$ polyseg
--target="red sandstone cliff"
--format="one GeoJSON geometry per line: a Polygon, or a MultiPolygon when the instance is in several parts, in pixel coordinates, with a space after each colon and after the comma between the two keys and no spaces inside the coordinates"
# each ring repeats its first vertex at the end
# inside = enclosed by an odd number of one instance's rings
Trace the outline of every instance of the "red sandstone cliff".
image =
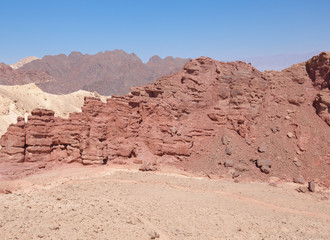
{"type": "MultiPolygon", "coordinates": [[[[280,72],[271,71],[262,73],[244,62],[225,63],[202,57],[186,63],[182,72],[158,79],[155,83],[140,87],[133,87],[130,94],[123,96],[114,96],[103,103],[98,98],[86,98],[81,113],[72,113],[69,119],[56,118],[52,111],[36,109],[26,123],[19,117],[18,123],[9,127],[8,131],[1,139],[0,162],[13,164],[33,162],[41,163],[62,162],[80,162],[84,164],[99,164],[115,162],[119,163],[148,161],[158,165],[171,164],[189,171],[202,172],[211,176],[250,179],[265,179],[270,176],[289,181],[298,176],[329,186],[329,142],[330,136],[329,125],[315,114],[315,99],[320,90],[315,87],[307,72],[305,63],[295,65],[280,72]]],[[[325,65],[323,60],[321,64],[314,64],[307,70],[317,72],[325,65]]]]}

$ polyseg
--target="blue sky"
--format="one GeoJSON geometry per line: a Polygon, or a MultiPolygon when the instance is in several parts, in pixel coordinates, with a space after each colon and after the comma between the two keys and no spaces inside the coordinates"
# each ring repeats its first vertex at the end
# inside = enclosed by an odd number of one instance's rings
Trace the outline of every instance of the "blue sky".
{"type": "Polygon", "coordinates": [[[17,1],[2,1],[0,9],[0,62],[13,63],[24,57],[31,56],[39,57],[62,53],[68,54],[72,51],[79,51],[91,54],[107,50],[122,49],[129,53],[134,52],[145,62],[154,54],[164,57],[169,56],[191,58],[202,56],[208,56],[218,60],[229,60],[261,56],[268,56],[282,54],[299,54],[317,51],[330,51],[330,0],[246,0],[216,1],[156,0],[150,1],[136,0],[106,1],[44,0],[40,1],[34,0],[17,1]]]}

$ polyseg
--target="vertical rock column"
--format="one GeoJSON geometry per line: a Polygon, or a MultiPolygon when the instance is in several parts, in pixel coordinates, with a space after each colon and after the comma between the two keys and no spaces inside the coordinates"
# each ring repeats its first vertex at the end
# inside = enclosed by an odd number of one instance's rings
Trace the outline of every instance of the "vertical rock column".
{"type": "Polygon", "coordinates": [[[104,113],[105,104],[99,99],[91,97],[85,97],[85,102],[82,111],[86,118],[87,124],[88,129],[82,139],[80,148],[81,152],[82,163],[85,165],[96,164],[102,164],[104,159],[106,158],[105,151],[106,145],[107,125],[106,127],[107,119],[105,116],[108,114],[104,113]]]}
{"type": "Polygon", "coordinates": [[[0,144],[2,148],[1,151],[0,160],[10,163],[15,163],[24,162],[25,156],[25,123],[24,118],[18,116],[17,120],[17,124],[13,125],[15,124],[10,125],[6,133],[2,136],[0,140],[0,144]]]}
{"type": "Polygon", "coordinates": [[[26,136],[25,155],[25,162],[49,161],[51,160],[51,148],[53,140],[52,137],[53,137],[51,129],[55,121],[54,116],[54,111],[41,109],[36,109],[31,112],[32,115],[28,117],[28,122],[25,127],[26,136]]]}

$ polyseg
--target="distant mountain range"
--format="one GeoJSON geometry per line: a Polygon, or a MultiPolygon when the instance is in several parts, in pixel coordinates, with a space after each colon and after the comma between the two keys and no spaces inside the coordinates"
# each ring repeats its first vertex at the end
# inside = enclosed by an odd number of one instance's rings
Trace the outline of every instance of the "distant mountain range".
{"type": "MultiPolygon", "coordinates": [[[[150,58],[147,63],[143,63],[142,60],[133,53],[129,54],[122,50],[109,51],[101,52],[95,55],[83,54],[79,52],[73,52],[67,56],[66,54],[52,55],[47,55],[40,59],[35,57],[27,57],[12,65],[0,64],[0,85],[19,85],[23,84],[34,83],[44,91],[49,93],[58,94],[66,94],[80,90],[95,91],[103,95],[117,95],[124,94],[129,92],[130,87],[144,85],[152,82],[162,76],[172,74],[181,70],[184,65],[190,59],[167,57],[163,59],[156,55],[150,58]]],[[[296,63],[305,61],[317,53],[311,51],[310,53],[285,55],[266,56],[238,59],[247,62],[251,62],[253,66],[262,71],[267,70],[281,70],[287,68],[296,63]]]]}
{"type": "Polygon", "coordinates": [[[67,56],[63,54],[51,56],[46,56],[41,59],[34,60],[23,65],[16,70],[10,69],[4,65],[0,66],[0,84],[10,85],[19,84],[34,83],[46,92],[56,94],[66,94],[79,90],[96,91],[103,95],[111,95],[124,94],[129,92],[130,87],[135,86],[139,86],[150,83],[162,76],[171,74],[180,71],[188,59],[168,57],[162,59],[158,56],[152,56],[147,63],[143,63],[141,59],[134,54],[129,54],[121,50],[108,51],[102,52],[95,55],[83,54],[79,52],[73,52],[67,56]],[[1,72],[1,68],[5,70],[7,74],[1,72]]]}
{"type": "Polygon", "coordinates": [[[41,58],[38,58],[33,56],[29,56],[31,57],[27,57],[22,59],[16,63],[15,64],[11,64],[10,67],[13,69],[18,69],[24,65],[30,62],[36,60],[41,58]]]}
{"type": "Polygon", "coordinates": [[[54,82],[56,81],[49,73],[37,70],[31,70],[25,71],[27,70],[14,69],[10,66],[3,63],[0,63],[0,85],[20,85],[24,84],[35,83],[36,85],[40,85],[45,84],[49,82],[54,82]]]}

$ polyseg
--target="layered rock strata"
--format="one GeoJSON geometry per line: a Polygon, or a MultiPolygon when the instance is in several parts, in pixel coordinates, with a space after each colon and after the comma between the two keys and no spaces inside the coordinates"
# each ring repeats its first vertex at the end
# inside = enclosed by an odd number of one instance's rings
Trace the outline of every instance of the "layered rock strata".
{"type": "Polygon", "coordinates": [[[85,164],[125,163],[132,162],[140,163],[144,161],[174,165],[185,170],[204,173],[210,176],[257,179],[265,179],[271,176],[286,180],[302,175],[306,180],[315,180],[328,186],[329,154],[328,150],[330,135],[328,125],[316,115],[312,103],[319,90],[315,88],[308,74],[304,63],[295,65],[281,72],[260,72],[248,64],[241,62],[223,63],[204,57],[187,62],[182,72],[161,78],[152,84],[141,87],[133,87],[128,95],[110,97],[105,104],[97,98],[87,97],[81,113],[72,113],[69,119],[54,117],[54,112],[40,109],[34,110],[26,123],[20,117],[17,124],[10,126],[7,133],[2,136],[0,143],[2,147],[0,162],[79,162],[85,164]],[[266,161],[272,165],[267,165],[267,171],[258,168],[258,163],[266,161]]]}
{"type": "Polygon", "coordinates": [[[243,137],[249,137],[250,127],[256,123],[261,110],[265,90],[268,82],[261,78],[261,73],[249,65],[242,62],[227,64],[214,61],[208,58],[201,58],[186,64],[183,72],[159,80],[153,84],[138,88],[132,88],[131,93],[122,97],[114,96],[105,103],[96,98],[86,98],[81,113],[71,114],[69,119],[56,118],[53,111],[38,109],[34,110],[26,123],[20,118],[18,124],[10,126],[7,133],[3,136],[1,141],[3,148],[2,152],[8,154],[13,161],[23,162],[48,161],[62,160],[68,162],[77,161],[87,164],[102,164],[104,159],[109,158],[138,156],[150,153],[155,156],[173,155],[179,158],[189,157],[195,143],[198,147],[198,138],[213,136],[221,125],[225,125],[236,131],[243,137]]]}

